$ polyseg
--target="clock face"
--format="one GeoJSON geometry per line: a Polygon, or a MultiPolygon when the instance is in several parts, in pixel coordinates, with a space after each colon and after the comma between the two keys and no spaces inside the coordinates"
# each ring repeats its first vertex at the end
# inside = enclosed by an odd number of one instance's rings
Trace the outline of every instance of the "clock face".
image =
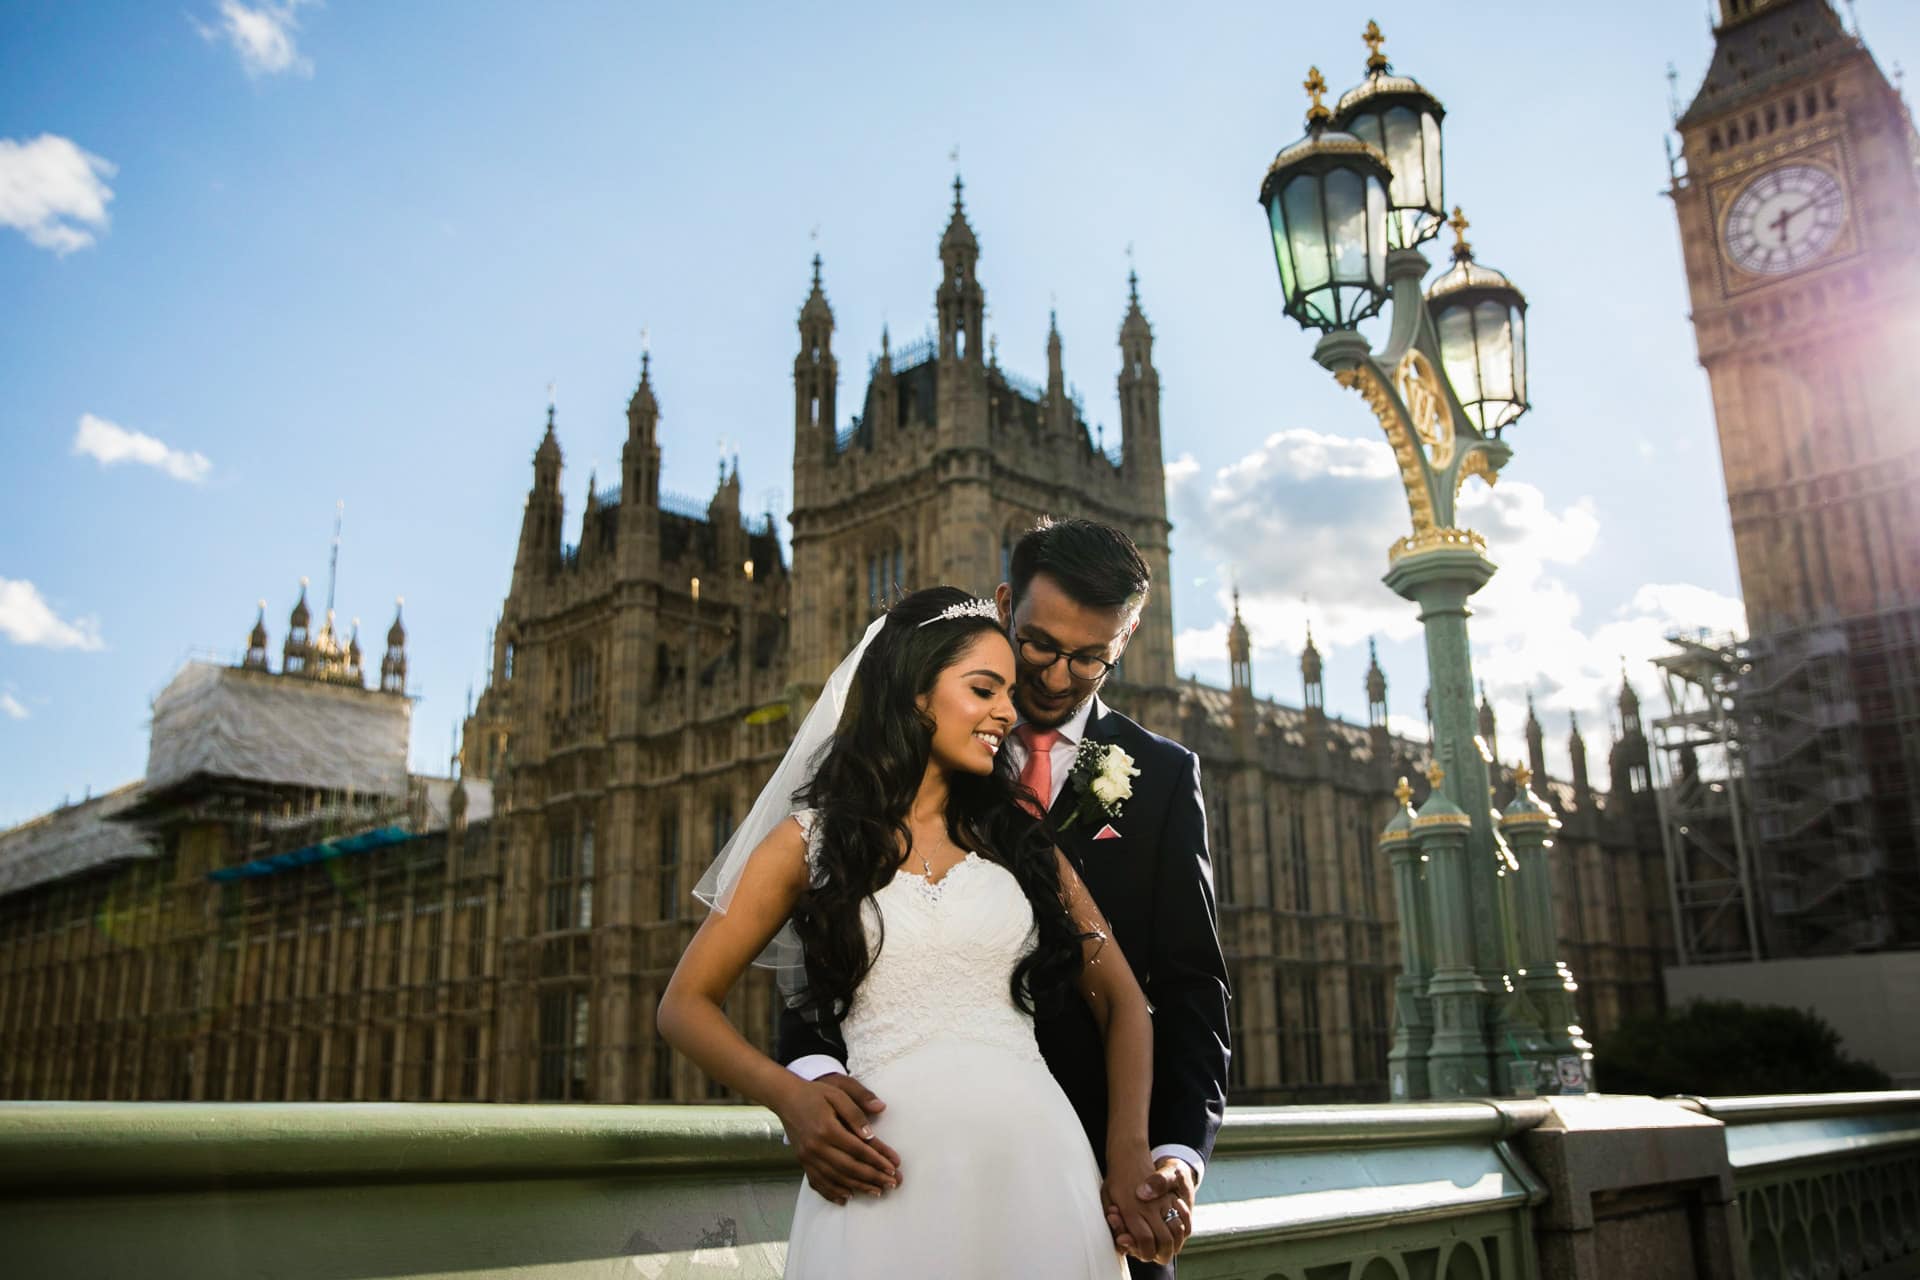
{"type": "Polygon", "coordinates": [[[1845,195],[1836,177],[1827,169],[1807,164],[1789,164],[1770,170],[1751,181],[1733,201],[1725,221],[1725,245],[1731,262],[1750,273],[1773,275],[1795,270],[1817,259],[1831,247],[1844,225],[1846,209],[1845,195]]]}

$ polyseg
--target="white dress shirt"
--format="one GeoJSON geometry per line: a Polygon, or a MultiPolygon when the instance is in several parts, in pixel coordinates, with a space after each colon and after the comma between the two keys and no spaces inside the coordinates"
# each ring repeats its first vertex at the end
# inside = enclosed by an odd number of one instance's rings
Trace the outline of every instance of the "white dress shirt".
{"type": "MultiPolygon", "coordinates": [[[[1091,716],[1096,709],[1097,697],[1090,697],[1056,730],[1060,735],[1050,750],[1052,773],[1050,794],[1045,798],[1049,810],[1056,801],[1070,774],[1073,762],[1091,716]]],[[[829,1074],[847,1074],[845,1065],[830,1055],[814,1054],[795,1059],[788,1069],[807,1081],[829,1074]]],[[[1196,1151],[1181,1144],[1163,1144],[1152,1149],[1150,1156],[1156,1162],[1165,1157],[1179,1158],[1190,1167],[1197,1187],[1204,1170],[1204,1162],[1196,1151]]],[[[1026,763],[1027,747],[1017,732],[1008,736],[1003,746],[1016,777],[1026,763]]]]}

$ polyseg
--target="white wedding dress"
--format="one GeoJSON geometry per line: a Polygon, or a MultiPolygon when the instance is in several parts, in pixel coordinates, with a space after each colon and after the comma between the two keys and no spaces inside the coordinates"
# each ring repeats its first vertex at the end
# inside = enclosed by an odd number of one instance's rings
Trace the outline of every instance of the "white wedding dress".
{"type": "MultiPolygon", "coordinates": [[[[936,882],[899,871],[866,908],[865,925],[870,948],[884,931],[884,942],[841,1023],[850,1072],[887,1105],[871,1127],[901,1158],[901,1185],[880,1198],[855,1196],[842,1208],[802,1184],[791,1230],[786,1276],[808,1280],[853,1280],[904,1275],[1125,1280],[1127,1270],[1106,1226],[1095,1158],[1071,1105],[1041,1059],[1031,1019],[1010,998],[1010,974],[1032,945],[1032,910],[1015,878],[1003,867],[971,853],[936,882]]],[[[796,814],[814,858],[813,814],[796,814]]]]}

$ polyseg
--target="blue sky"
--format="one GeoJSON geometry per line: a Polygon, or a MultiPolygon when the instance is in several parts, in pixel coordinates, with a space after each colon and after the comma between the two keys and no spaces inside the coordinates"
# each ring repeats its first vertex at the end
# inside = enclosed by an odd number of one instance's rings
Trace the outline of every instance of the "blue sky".
{"type": "MultiPolygon", "coordinates": [[[[1510,274],[1529,294],[1534,411],[1510,436],[1518,452],[1499,488],[1472,508],[1501,567],[1475,639],[1511,758],[1530,688],[1556,741],[1577,709],[1601,769],[1605,706],[1625,654],[1646,696],[1645,658],[1675,622],[1735,625],[1737,590],[1705,380],[1696,366],[1662,151],[1670,61],[1690,94],[1711,51],[1704,3],[1414,5],[702,6],[639,5],[87,4],[45,1],[0,9],[0,415],[7,460],[0,487],[0,825],[142,773],[149,700],[189,655],[236,657],[261,596],[277,647],[303,574],[323,593],[334,502],[346,502],[337,607],[376,646],[404,594],[415,692],[415,767],[440,769],[506,585],[549,381],[556,384],[570,508],[577,515],[590,467],[615,470],[643,329],[650,332],[669,489],[706,496],[722,453],[739,452],[747,504],[787,511],[794,322],[817,247],[837,319],[843,406],[857,404],[883,322],[903,341],[927,327],[957,146],[1002,365],[1042,378],[1048,306],[1058,306],[1068,376],[1109,429],[1130,243],[1162,376],[1181,671],[1223,680],[1226,591],[1241,582],[1260,692],[1299,701],[1298,650],[1309,617],[1326,658],[1329,709],[1362,718],[1367,636],[1377,635],[1395,712],[1416,725],[1425,667],[1411,610],[1377,581],[1404,515],[1370,415],[1310,362],[1311,341],[1283,317],[1255,193],[1269,157],[1299,134],[1309,62],[1341,89],[1363,74],[1365,20],[1380,20],[1392,59],[1447,104],[1447,199],[1466,206],[1480,259],[1510,274]]],[[[1920,6],[1860,0],[1860,23],[1883,65],[1920,59],[1920,6]]]]}

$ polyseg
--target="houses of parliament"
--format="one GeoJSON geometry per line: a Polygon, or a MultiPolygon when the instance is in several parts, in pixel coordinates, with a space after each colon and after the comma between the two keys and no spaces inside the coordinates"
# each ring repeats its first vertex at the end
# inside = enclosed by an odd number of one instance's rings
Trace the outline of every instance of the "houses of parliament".
{"type": "MultiPolygon", "coordinates": [[[[770,520],[742,512],[737,462],[702,507],[661,491],[670,379],[642,357],[616,484],[565,510],[561,432],[551,409],[538,436],[509,589],[451,779],[406,773],[405,632],[397,616],[375,687],[328,614],[316,627],[303,590],[274,671],[263,609],[239,667],[190,664],[157,699],[147,778],[0,835],[0,1098],[692,1102],[727,1096],[654,1033],[653,1008],[703,909],[689,891],[760,790],[825,676],[896,591],[943,581],[990,593],[1019,534],[1043,515],[1084,515],[1124,528],[1143,549],[1156,585],[1108,696],[1113,705],[1199,753],[1232,999],[1234,1103],[1384,1098],[1398,950],[1390,869],[1376,842],[1402,775],[1421,782],[1427,748],[1389,732],[1387,683],[1376,662],[1366,674],[1367,724],[1326,714],[1320,655],[1307,640],[1298,706],[1254,696],[1248,628],[1233,615],[1228,688],[1175,674],[1161,408],[1152,331],[1135,281],[1118,332],[1119,443],[1106,449],[1067,390],[1062,334],[1049,331],[1044,386],[1004,371],[984,335],[981,251],[956,179],[951,215],[938,241],[934,334],[896,350],[885,333],[857,404],[843,406],[834,317],[817,257],[795,332],[791,564],[770,520]]],[[[1480,735],[1501,761],[1525,759],[1565,825],[1553,853],[1564,957],[1581,980],[1580,1008],[1596,1041],[1625,1016],[1658,1008],[1671,931],[1646,740],[1634,690],[1621,688],[1619,729],[1598,787],[1577,725],[1571,726],[1572,778],[1548,782],[1539,720],[1503,736],[1483,705],[1480,735]]],[[[734,992],[729,1013],[748,1036],[768,1045],[776,997],[757,971],[734,992]]]]}

